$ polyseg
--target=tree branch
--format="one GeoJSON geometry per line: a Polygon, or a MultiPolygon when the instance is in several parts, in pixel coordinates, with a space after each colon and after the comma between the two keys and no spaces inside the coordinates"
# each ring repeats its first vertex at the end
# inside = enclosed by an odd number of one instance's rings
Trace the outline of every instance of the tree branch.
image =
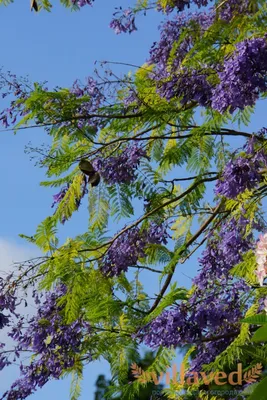
{"type": "MultiPolygon", "coordinates": [[[[214,211],[213,215],[212,215],[207,219],[196,233],[191,238],[186,244],[184,248],[182,249],[181,254],[192,244],[193,244],[209,225],[215,218],[220,210],[221,206],[222,208],[223,200],[216,208],[214,211]]],[[[151,307],[149,311],[149,313],[153,312],[156,308],[160,302],[166,291],[172,279],[175,269],[176,266],[174,266],[172,271],[169,273],[163,286],[157,298],[151,307]]]]}

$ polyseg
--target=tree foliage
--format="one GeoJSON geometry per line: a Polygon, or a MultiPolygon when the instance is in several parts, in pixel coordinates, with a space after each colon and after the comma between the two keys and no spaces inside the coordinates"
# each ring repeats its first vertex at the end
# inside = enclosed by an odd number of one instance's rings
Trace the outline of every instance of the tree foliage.
{"type": "MultiPolygon", "coordinates": [[[[257,363],[266,361],[265,325],[252,336],[255,326],[266,323],[262,314],[267,290],[263,283],[266,276],[266,247],[263,239],[260,255],[255,255],[257,235],[266,229],[262,201],[265,197],[267,164],[266,131],[252,132],[250,126],[257,100],[265,100],[267,88],[266,2],[253,0],[216,1],[211,10],[194,14],[179,13],[187,5],[206,5],[207,1],[161,1],[153,4],[143,0],[110,23],[117,32],[135,31],[135,16],[153,7],[173,17],[161,29],[160,40],[151,47],[149,62],[118,78],[111,69],[99,78],[88,77],[84,84],[77,80],[71,88],[57,88],[51,91],[42,83],[27,84],[13,75],[2,74],[1,87],[3,94],[12,96],[10,108],[1,112],[1,122],[16,131],[34,126],[45,129],[51,140],[51,145],[40,158],[38,165],[46,170],[47,179],[41,185],[61,188],[54,196],[54,213],[41,222],[34,233],[28,232],[22,236],[43,251],[43,256],[20,265],[18,274],[13,273],[1,283],[0,328],[10,320],[1,312],[8,309],[15,319],[10,333],[16,343],[15,357],[22,351],[31,351],[34,355],[30,366],[22,366],[22,376],[2,398],[23,399],[52,378],[56,379],[69,373],[73,375],[72,398],[78,399],[84,364],[103,358],[111,364],[112,382],[108,396],[118,395],[123,399],[141,399],[147,384],[137,379],[128,382],[130,365],[140,360],[140,347],[144,343],[156,350],[155,360],[145,371],[159,375],[166,372],[174,359],[176,347],[189,350],[185,359],[186,371],[234,371],[238,362],[242,363],[247,372],[257,363]],[[88,201],[88,229],[62,244],[58,235],[58,225],[66,223],[85,201],[88,201]],[[20,288],[31,289],[32,285],[40,289],[33,294],[39,311],[24,329],[25,318],[16,320],[15,299],[20,288]],[[189,289],[180,286],[176,279],[176,270],[191,260],[194,253],[202,249],[199,272],[189,289]],[[158,275],[160,289],[152,299],[142,275],[144,271],[158,275]],[[87,160],[93,168],[87,175],[81,167],[81,160],[87,160]],[[239,138],[240,147],[231,149],[231,138],[239,138]],[[94,186],[89,178],[96,173],[101,177],[94,186]]],[[[185,398],[192,399],[196,390],[200,399],[226,398],[208,394],[213,387],[200,380],[195,386],[173,382],[164,394],[170,398],[185,398]]],[[[254,398],[266,387],[265,377],[255,388],[254,398]]],[[[10,363],[4,350],[0,359],[0,366],[10,363]]],[[[50,9],[50,3],[39,0],[41,8],[50,9]]],[[[61,2],[66,6],[73,6],[73,1],[61,2]]],[[[247,390],[243,381],[237,389],[247,390]]],[[[91,3],[79,1],[76,5],[80,6],[91,3]]]]}

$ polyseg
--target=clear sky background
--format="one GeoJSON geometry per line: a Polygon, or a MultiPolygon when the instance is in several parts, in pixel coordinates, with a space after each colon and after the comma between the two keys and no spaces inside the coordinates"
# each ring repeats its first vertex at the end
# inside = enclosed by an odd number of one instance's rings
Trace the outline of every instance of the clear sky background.
{"type": "MultiPolygon", "coordinates": [[[[0,9],[1,64],[4,69],[23,76],[28,75],[31,81],[49,81],[49,87],[57,86],[69,87],[77,77],[81,79],[92,74],[95,67],[94,62],[104,60],[119,61],[141,65],[147,59],[150,46],[158,37],[158,27],[161,17],[158,13],[153,12],[138,21],[139,31],[131,35],[117,35],[108,27],[115,7],[120,5],[125,8],[133,3],[129,0],[96,0],[94,7],[85,7],[79,12],[73,13],[56,3],[51,14],[44,12],[38,14],[30,12],[29,0],[16,0],[14,4],[0,9]]],[[[0,175],[1,179],[0,214],[0,271],[6,271],[13,262],[30,258],[36,254],[36,249],[27,245],[18,237],[18,233],[33,234],[38,223],[53,211],[50,208],[55,190],[40,187],[39,182],[45,179],[44,171],[34,167],[34,163],[24,151],[24,147],[31,141],[33,146],[37,146],[47,140],[42,129],[32,129],[25,131],[21,131],[15,136],[10,132],[0,131],[0,175]]],[[[51,382],[31,397],[32,400],[69,399],[69,379],[58,382],[51,382]]],[[[89,365],[86,369],[84,378],[82,400],[93,400],[95,380],[100,373],[108,373],[108,365],[102,362],[89,365]]],[[[66,224],[60,231],[61,238],[72,236],[85,231],[88,224],[86,210],[87,205],[85,200],[81,211],[75,214],[73,220],[66,224]]],[[[186,275],[193,277],[197,269],[197,254],[187,267],[177,272],[176,276],[180,285],[190,286],[190,279],[186,275]]],[[[19,374],[15,366],[0,372],[0,395],[4,392],[19,374]]],[[[260,103],[251,128],[257,130],[266,124],[263,103],[260,103]]],[[[151,290],[155,292],[159,288],[155,281],[151,284],[151,278],[145,277],[145,281],[149,283],[151,290]]]]}

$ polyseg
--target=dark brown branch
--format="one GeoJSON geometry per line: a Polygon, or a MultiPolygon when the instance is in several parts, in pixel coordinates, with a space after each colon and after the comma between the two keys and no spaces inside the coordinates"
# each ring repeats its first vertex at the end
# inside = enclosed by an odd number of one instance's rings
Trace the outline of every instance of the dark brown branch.
{"type": "MultiPolygon", "coordinates": [[[[199,177],[200,176],[190,176],[192,177],[182,178],[177,178],[170,180],[161,180],[158,182],[171,183],[175,182],[184,181],[193,180],[199,177]]],[[[219,172],[209,172],[201,174],[201,176],[212,175],[216,175],[217,177],[218,173],[219,172]]]]}
{"type": "MultiPolygon", "coordinates": [[[[172,134],[168,133],[162,135],[145,137],[140,137],[144,134],[150,131],[150,130],[159,128],[163,124],[159,124],[154,127],[151,127],[144,131],[134,136],[130,137],[124,137],[118,138],[106,143],[94,142],[94,144],[105,146],[105,147],[114,144],[118,142],[139,141],[160,140],[164,140],[175,139],[182,140],[190,138],[196,136],[193,134],[180,135],[180,132],[189,130],[195,128],[199,128],[196,126],[176,126],[180,129],[176,132],[172,132],[172,134]],[[174,136],[173,133],[176,133],[179,132],[179,135],[174,136]]],[[[253,135],[245,132],[232,131],[228,130],[223,130],[223,132],[216,132],[214,131],[202,133],[201,137],[202,136],[239,136],[248,138],[255,137],[260,141],[266,140],[261,137],[257,135],[253,135]]]]}
{"type": "Polygon", "coordinates": [[[151,271],[151,272],[162,273],[162,271],[149,267],[145,266],[141,266],[137,265],[135,266],[130,266],[130,268],[145,269],[151,271]]]}
{"type": "MultiPolygon", "coordinates": [[[[233,332],[228,332],[230,333],[214,336],[213,336],[202,338],[199,340],[203,343],[212,341],[216,341],[221,339],[234,337],[239,335],[240,333],[240,331],[235,331],[233,332]]],[[[254,327],[250,329],[253,332],[257,330],[258,328],[259,327],[254,327]]]]}
{"type": "MultiPolygon", "coordinates": [[[[94,251],[98,250],[107,246],[108,244],[108,249],[112,244],[113,242],[123,234],[132,228],[138,225],[146,219],[163,208],[167,206],[180,200],[187,195],[197,188],[200,184],[207,182],[213,181],[217,179],[216,177],[211,177],[209,178],[201,179],[197,181],[181,194],[173,199],[171,199],[163,204],[160,205],[156,207],[141,217],[139,219],[122,230],[116,235],[114,237],[112,240],[98,247],[90,249],[85,249],[79,250],[79,252],[94,251]]],[[[213,217],[212,215],[211,218],[213,217]]]]}

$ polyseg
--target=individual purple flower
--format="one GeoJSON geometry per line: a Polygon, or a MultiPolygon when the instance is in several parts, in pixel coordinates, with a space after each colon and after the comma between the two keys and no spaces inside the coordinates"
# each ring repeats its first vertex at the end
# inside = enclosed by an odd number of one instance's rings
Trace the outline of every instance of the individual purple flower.
{"type": "Polygon", "coordinates": [[[61,188],[60,192],[54,195],[53,194],[53,199],[54,201],[51,206],[52,209],[56,204],[61,202],[65,196],[68,190],[69,186],[68,185],[66,186],[62,188],[61,188]]]}

